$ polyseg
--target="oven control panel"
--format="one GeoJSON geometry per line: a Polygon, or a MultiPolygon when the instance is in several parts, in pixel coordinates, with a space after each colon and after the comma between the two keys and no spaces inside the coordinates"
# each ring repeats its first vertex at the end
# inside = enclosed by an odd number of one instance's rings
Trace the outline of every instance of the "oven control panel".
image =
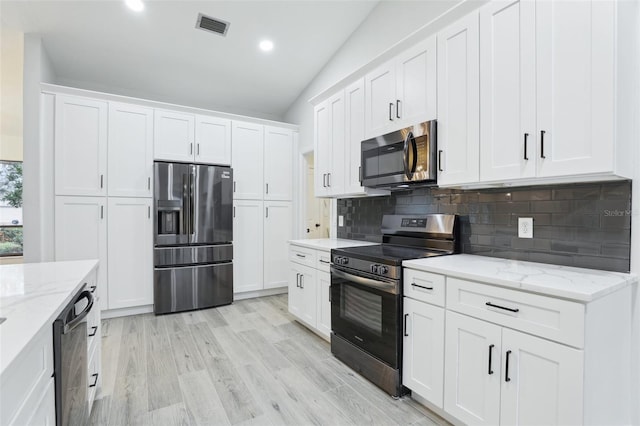
{"type": "Polygon", "coordinates": [[[370,267],[370,272],[377,275],[388,275],[389,271],[389,269],[387,266],[383,265],[376,264],[372,264],[370,267]]]}

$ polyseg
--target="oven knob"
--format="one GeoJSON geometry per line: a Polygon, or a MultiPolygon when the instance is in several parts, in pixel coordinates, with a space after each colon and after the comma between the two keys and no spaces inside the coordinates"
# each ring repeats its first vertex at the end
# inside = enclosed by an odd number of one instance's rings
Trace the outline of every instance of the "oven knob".
{"type": "Polygon", "coordinates": [[[371,266],[371,272],[374,273],[378,273],[378,267],[379,265],[374,264],[372,265],[371,266]]]}
{"type": "Polygon", "coordinates": [[[388,267],[386,266],[380,266],[378,270],[379,273],[383,275],[386,275],[388,272],[388,267]]]}
{"type": "Polygon", "coordinates": [[[340,259],[342,260],[342,265],[347,265],[349,262],[349,258],[343,257],[345,258],[340,259]]]}

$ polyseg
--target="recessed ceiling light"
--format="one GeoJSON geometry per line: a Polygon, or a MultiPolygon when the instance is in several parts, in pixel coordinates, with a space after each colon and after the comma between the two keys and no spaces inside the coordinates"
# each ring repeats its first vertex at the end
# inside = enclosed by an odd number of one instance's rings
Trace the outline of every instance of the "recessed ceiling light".
{"type": "Polygon", "coordinates": [[[125,4],[132,10],[138,12],[144,10],[144,5],[142,1],[143,0],[125,0],[125,4]]]}
{"type": "Polygon", "coordinates": [[[272,50],[274,46],[273,42],[269,40],[262,40],[259,44],[260,49],[263,51],[267,52],[272,50]]]}

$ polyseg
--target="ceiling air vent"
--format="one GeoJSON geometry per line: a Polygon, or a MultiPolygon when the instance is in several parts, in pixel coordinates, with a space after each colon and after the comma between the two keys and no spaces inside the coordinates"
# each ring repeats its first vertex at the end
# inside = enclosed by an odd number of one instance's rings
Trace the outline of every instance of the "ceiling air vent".
{"type": "Polygon", "coordinates": [[[199,13],[197,19],[196,28],[215,33],[224,36],[226,36],[230,23],[217,19],[212,18],[199,13]]]}

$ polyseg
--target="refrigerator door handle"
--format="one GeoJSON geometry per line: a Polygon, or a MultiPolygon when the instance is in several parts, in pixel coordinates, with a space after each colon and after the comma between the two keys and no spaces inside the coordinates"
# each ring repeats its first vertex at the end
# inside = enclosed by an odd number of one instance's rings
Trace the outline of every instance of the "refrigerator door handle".
{"type": "Polygon", "coordinates": [[[189,219],[190,215],[189,208],[189,199],[188,195],[189,179],[189,174],[183,174],[182,177],[183,186],[182,189],[182,205],[180,210],[181,218],[181,227],[180,234],[184,235],[189,233],[189,219]]]}
{"type": "Polygon", "coordinates": [[[190,216],[190,223],[189,234],[194,234],[195,230],[194,231],[195,221],[195,195],[194,186],[196,181],[195,176],[196,172],[194,167],[190,174],[189,193],[189,198],[190,206],[189,204],[190,216]]]}

